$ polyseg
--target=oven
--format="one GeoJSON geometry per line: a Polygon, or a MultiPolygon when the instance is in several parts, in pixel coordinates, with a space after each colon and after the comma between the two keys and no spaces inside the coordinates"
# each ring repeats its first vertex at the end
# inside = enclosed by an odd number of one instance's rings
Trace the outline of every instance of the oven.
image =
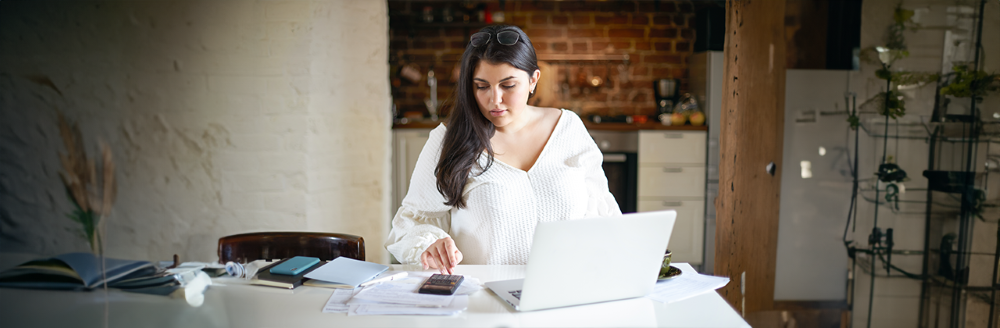
{"type": "Polygon", "coordinates": [[[637,202],[637,167],[638,133],[634,131],[621,132],[617,131],[591,130],[590,134],[603,153],[603,162],[602,167],[607,178],[609,190],[614,196],[623,214],[636,212],[637,202]]]}

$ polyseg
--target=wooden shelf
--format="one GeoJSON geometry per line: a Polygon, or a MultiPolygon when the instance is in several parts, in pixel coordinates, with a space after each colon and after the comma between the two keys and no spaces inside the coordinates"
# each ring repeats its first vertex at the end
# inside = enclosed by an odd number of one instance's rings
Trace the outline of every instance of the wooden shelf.
{"type": "Polygon", "coordinates": [[[618,54],[538,54],[536,59],[546,61],[629,61],[629,55],[618,54]]]}
{"type": "Polygon", "coordinates": [[[478,29],[493,24],[489,24],[482,22],[435,22],[427,23],[420,21],[413,22],[395,22],[390,26],[393,28],[474,28],[478,29]]]}

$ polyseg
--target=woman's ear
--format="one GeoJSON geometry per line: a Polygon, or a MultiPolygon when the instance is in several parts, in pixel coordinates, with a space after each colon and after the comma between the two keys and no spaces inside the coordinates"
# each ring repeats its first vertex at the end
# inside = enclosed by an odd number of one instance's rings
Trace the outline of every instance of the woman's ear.
{"type": "Polygon", "coordinates": [[[533,73],[529,80],[531,87],[531,92],[534,92],[540,77],[540,70],[536,69],[533,73]]]}

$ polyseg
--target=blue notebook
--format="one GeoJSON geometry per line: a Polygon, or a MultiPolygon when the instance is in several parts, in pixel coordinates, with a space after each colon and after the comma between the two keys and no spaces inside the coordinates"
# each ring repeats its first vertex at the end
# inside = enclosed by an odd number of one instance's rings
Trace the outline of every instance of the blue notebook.
{"type": "Polygon", "coordinates": [[[370,262],[361,261],[345,257],[339,257],[317,268],[305,275],[306,278],[347,285],[356,287],[361,284],[373,278],[388,269],[388,266],[370,262]]]}

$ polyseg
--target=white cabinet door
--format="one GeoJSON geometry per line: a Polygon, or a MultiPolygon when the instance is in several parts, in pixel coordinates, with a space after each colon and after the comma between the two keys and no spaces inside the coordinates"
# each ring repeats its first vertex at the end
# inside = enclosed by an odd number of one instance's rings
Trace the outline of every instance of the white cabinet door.
{"type": "Polygon", "coordinates": [[[420,153],[429,136],[430,129],[399,129],[394,131],[393,154],[393,203],[389,213],[395,214],[407,192],[412,173],[420,153]]]}
{"type": "Polygon", "coordinates": [[[703,167],[706,160],[706,143],[707,137],[705,131],[639,131],[639,145],[638,160],[639,164],[669,163],[680,164],[701,164],[703,167]]]}
{"type": "Polygon", "coordinates": [[[704,201],[698,200],[657,199],[659,200],[638,200],[638,212],[666,210],[676,210],[677,216],[671,235],[668,246],[672,253],[672,261],[681,262],[687,262],[693,264],[701,264],[703,260],[704,223],[704,201]]]}
{"type": "Polygon", "coordinates": [[[705,193],[705,166],[687,167],[674,164],[646,165],[641,164],[638,168],[638,197],[704,197],[705,193]]]}

